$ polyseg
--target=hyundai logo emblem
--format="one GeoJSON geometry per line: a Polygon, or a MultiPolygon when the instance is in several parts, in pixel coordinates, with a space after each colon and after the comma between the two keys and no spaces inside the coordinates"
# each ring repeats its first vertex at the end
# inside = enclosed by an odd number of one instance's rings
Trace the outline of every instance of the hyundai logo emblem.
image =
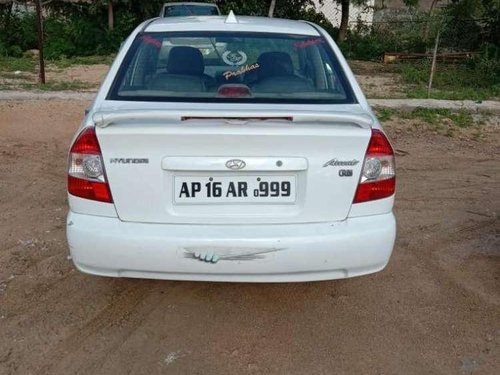
{"type": "Polygon", "coordinates": [[[235,170],[243,169],[246,165],[246,164],[243,160],[237,159],[230,159],[232,160],[228,160],[225,164],[228,169],[235,170]]]}

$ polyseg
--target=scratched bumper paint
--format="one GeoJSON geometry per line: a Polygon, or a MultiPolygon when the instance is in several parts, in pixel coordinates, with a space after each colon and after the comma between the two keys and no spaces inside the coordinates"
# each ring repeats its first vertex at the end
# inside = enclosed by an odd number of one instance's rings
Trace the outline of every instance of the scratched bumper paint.
{"type": "Polygon", "coordinates": [[[276,252],[284,250],[286,248],[255,248],[233,247],[219,247],[208,246],[204,247],[183,248],[181,252],[184,258],[202,261],[209,263],[216,263],[220,261],[259,261],[264,262],[273,260],[276,256],[276,252]]]}

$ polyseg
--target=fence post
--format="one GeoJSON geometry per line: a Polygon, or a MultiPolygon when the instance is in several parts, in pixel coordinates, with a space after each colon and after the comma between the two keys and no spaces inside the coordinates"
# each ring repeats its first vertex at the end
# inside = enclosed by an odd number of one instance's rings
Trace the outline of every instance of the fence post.
{"type": "Polygon", "coordinates": [[[43,22],[42,7],[41,0],[36,0],[35,3],[36,7],[37,19],[38,46],[39,54],[39,83],[44,84],[46,83],[45,76],[45,70],[43,52],[43,22]]]}
{"type": "Polygon", "coordinates": [[[435,43],[433,54],[432,62],[429,80],[427,93],[427,97],[430,98],[431,89],[432,87],[432,83],[436,65],[437,53],[439,42],[440,34],[440,30],[438,30],[436,38],[435,43]]]}

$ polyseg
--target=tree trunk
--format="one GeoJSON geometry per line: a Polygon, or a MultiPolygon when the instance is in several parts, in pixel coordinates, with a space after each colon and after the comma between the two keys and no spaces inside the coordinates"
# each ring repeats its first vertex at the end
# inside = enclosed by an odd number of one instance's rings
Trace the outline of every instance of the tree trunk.
{"type": "Polygon", "coordinates": [[[35,1],[37,20],[37,24],[38,44],[39,66],[39,84],[46,84],[45,75],[45,69],[43,53],[43,20],[42,7],[41,0],[37,0],[35,1]]]}
{"type": "Polygon", "coordinates": [[[340,24],[338,37],[337,41],[340,42],[344,41],[346,37],[348,28],[349,16],[349,10],[350,0],[341,0],[341,22],[340,24]]]}
{"type": "Polygon", "coordinates": [[[110,31],[114,29],[114,22],[113,5],[112,0],[108,0],[108,28],[110,31]]]}
{"type": "Polygon", "coordinates": [[[270,6],[269,8],[268,17],[272,18],[273,17],[276,4],[276,0],[271,0],[270,6]]]}

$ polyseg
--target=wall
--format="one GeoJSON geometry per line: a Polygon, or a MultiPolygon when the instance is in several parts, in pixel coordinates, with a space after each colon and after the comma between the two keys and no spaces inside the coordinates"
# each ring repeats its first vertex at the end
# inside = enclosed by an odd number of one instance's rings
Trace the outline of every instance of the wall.
{"type": "MultiPolygon", "coordinates": [[[[359,19],[364,23],[372,24],[373,18],[373,12],[375,0],[367,0],[366,5],[360,6],[356,6],[351,4],[350,8],[349,17],[349,23],[350,27],[353,27],[359,19]]],[[[341,15],[341,8],[339,4],[332,0],[324,0],[321,6],[319,0],[314,0],[316,10],[323,13],[330,21],[333,25],[333,26],[337,27],[340,25],[341,15]]]]}

